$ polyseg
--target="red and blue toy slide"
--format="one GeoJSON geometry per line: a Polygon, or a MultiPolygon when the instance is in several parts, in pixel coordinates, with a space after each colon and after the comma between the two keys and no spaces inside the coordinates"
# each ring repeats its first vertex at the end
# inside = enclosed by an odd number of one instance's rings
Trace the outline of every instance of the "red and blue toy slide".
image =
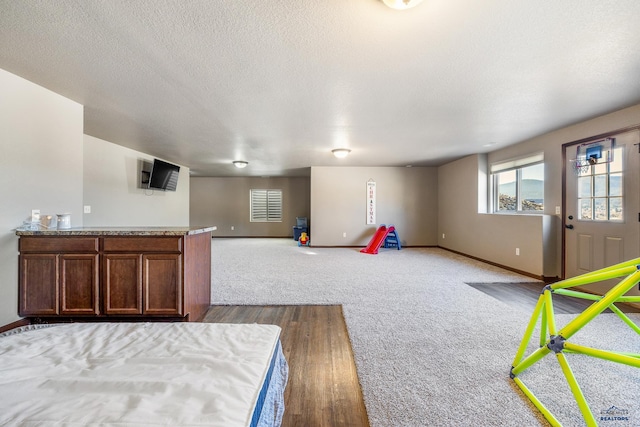
{"type": "Polygon", "coordinates": [[[395,228],[392,224],[388,227],[383,224],[379,227],[367,246],[359,251],[362,253],[373,254],[377,254],[379,249],[383,244],[389,233],[394,232],[395,228]]]}

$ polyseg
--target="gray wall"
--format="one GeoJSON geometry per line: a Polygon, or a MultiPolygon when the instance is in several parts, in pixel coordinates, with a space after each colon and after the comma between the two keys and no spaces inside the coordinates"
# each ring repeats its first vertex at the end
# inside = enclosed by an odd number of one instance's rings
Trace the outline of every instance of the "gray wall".
{"type": "Polygon", "coordinates": [[[142,161],[152,162],[154,157],[85,134],[83,147],[84,157],[84,181],[83,204],[91,206],[91,213],[84,215],[84,226],[189,226],[189,168],[181,165],[176,192],[142,189],[140,183],[140,174],[142,161]]]}
{"type": "Polygon", "coordinates": [[[83,109],[81,105],[5,71],[0,69],[0,140],[1,147],[0,164],[0,277],[0,326],[20,319],[17,314],[18,300],[18,239],[13,230],[30,217],[31,209],[40,209],[42,214],[71,213],[72,226],[82,226],[83,162],[83,109]]]}
{"type": "Polygon", "coordinates": [[[392,224],[397,228],[402,244],[410,246],[429,246],[437,244],[437,209],[438,177],[436,168],[420,167],[409,168],[401,167],[311,167],[311,245],[316,246],[366,246],[379,224],[392,224]],[[377,202],[376,225],[366,225],[366,184],[369,179],[376,181],[376,194],[377,202]]]}
{"type": "Polygon", "coordinates": [[[218,229],[213,233],[214,237],[281,237],[292,236],[292,228],[296,223],[296,217],[307,217],[311,226],[310,213],[310,181],[308,177],[274,178],[240,177],[223,178],[203,177],[192,177],[190,181],[190,224],[195,225],[215,225],[218,229]],[[281,189],[283,193],[283,215],[282,222],[261,223],[255,222],[250,222],[250,189],[281,189]]]}

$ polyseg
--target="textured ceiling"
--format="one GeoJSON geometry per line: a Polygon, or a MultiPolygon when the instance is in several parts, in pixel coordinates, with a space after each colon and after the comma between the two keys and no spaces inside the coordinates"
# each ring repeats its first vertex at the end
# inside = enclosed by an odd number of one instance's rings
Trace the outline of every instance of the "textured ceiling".
{"type": "Polygon", "coordinates": [[[390,9],[379,0],[60,0],[54,1],[0,0],[0,67],[85,105],[85,133],[189,167],[194,176],[275,176],[308,174],[309,166],[373,166],[438,165],[469,154],[494,150],[579,121],[640,102],[640,0],[426,0],[416,8],[401,12],[390,9]],[[347,159],[333,159],[329,150],[345,146],[353,151],[347,159]],[[249,167],[238,171],[231,164],[232,160],[248,160],[249,167]]]}

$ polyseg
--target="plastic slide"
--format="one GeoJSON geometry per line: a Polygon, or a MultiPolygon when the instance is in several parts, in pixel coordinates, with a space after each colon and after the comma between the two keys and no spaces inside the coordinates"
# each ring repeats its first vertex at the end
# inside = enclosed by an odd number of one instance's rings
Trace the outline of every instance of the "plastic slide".
{"type": "Polygon", "coordinates": [[[361,253],[373,254],[377,254],[379,249],[384,242],[386,237],[388,233],[394,230],[394,226],[389,226],[388,229],[385,225],[381,225],[376,232],[370,241],[366,248],[360,250],[361,253]]]}

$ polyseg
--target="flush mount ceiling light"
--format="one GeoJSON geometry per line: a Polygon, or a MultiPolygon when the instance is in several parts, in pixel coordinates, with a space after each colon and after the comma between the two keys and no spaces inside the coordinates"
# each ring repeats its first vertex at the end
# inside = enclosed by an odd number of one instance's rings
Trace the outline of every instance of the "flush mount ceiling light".
{"type": "Polygon", "coordinates": [[[248,162],[244,161],[233,161],[234,166],[238,168],[245,168],[248,164],[248,162]]]}
{"type": "Polygon", "coordinates": [[[340,148],[338,149],[333,149],[332,151],[333,155],[337,158],[345,158],[351,151],[350,149],[340,148]]]}
{"type": "Polygon", "coordinates": [[[411,8],[415,6],[416,6],[422,2],[422,0],[382,0],[388,7],[399,10],[403,10],[411,8]]]}

